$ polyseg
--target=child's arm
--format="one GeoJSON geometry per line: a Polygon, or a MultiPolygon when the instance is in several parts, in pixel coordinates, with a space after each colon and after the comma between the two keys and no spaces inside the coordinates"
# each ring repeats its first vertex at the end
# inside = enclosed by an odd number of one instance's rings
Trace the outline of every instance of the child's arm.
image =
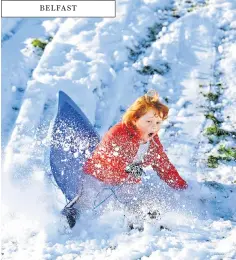
{"type": "Polygon", "coordinates": [[[107,183],[114,184],[119,183],[123,181],[127,178],[128,174],[125,169],[128,164],[130,160],[129,155],[131,145],[129,141],[128,134],[120,124],[118,124],[110,129],[104,136],[101,142],[97,147],[93,154],[87,161],[84,167],[84,171],[91,174],[95,175],[99,179],[107,183]]]}
{"type": "Polygon", "coordinates": [[[156,155],[155,162],[152,166],[153,170],[157,172],[161,179],[165,181],[169,186],[175,189],[186,189],[188,186],[185,180],[181,178],[181,177],[174,166],[173,165],[169,160],[158,137],[159,136],[155,136],[153,141],[157,147],[158,154],[156,155]]]}

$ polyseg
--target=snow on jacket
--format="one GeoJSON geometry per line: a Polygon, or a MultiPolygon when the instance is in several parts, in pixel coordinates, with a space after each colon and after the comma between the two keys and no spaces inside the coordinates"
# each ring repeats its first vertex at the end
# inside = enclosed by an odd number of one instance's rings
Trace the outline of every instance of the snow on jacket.
{"type": "MultiPolygon", "coordinates": [[[[130,177],[128,179],[128,173],[125,172],[126,166],[132,163],[138,151],[140,143],[140,134],[138,130],[132,126],[128,126],[122,123],[118,123],[109,130],[98,145],[90,158],[86,162],[83,168],[84,172],[93,176],[103,182],[108,184],[117,185],[127,181],[130,183],[141,183],[141,178],[137,179],[130,177]]],[[[151,140],[147,153],[144,156],[141,166],[143,167],[152,166],[153,170],[155,170],[161,179],[165,181],[169,186],[175,189],[183,189],[187,188],[187,183],[180,176],[175,168],[169,160],[157,135],[151,140]]]]}

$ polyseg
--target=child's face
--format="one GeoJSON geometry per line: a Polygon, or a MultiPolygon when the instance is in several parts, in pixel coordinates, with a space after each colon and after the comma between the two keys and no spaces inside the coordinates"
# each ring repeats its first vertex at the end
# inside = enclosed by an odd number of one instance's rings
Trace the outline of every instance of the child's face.
{"type": "Polygon", "coordinates": [[[141,137],[144,142],[146,142],[150,140],[153,136],[157,134],[160,129],[162,121],[163,121],[158,115],[156,111],[154,109],[150,109],[147,113],[142,116],[137,120],[136,120],[135,124],[141,133],[141,137]]]}

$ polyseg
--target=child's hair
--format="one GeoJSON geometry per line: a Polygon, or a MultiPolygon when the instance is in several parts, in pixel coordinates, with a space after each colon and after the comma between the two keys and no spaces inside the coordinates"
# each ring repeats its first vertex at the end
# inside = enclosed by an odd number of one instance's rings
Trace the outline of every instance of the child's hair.
{"type": "Polygon", "coordinates": [[[127,125],[134,125],[134,122],[146,113],[151,109],[155,109],[157,112],[158,116],[164,120],[168,117],[169,108],[165,105],[160,102],[158,97],[158,93],[154,90],[149,90],[145,95],[140,97],[129,107],[125,113],[122,118],[122,122],[126,124],[127,125]]]}

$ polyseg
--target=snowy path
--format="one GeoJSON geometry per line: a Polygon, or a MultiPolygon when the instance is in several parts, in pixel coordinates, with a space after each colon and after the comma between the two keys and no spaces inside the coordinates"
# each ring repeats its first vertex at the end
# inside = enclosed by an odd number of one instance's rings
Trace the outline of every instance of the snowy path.
{"type": "MultiPolygon", "coordinates": [[[[206,167],[207,151],[213,148],[203,133],[209,122],[204,115],[206,102],[199,86],[214,83],[216,70],[226,70],[224,83],[227,87],[221,99],[227,101],[223,113],[227,114],[236,102],[233,87],[234,66],[236,60],[227,50],[233,48],[234,35],[230,30],[233,25],[235,7],[228,1],[221,5],[218,0],[210,1],[210,5],[195,12],[186,13],[179,19],[168,18],[172,11],[180,2],[176,0],[174,5],[166,3],[166,10],[153,13],[153,8],[162,8],[154,1],[138,1],[134,13],[134,3],[127,1],[120,1],[119,14],[116,19],[66,19],[47,48],[34,71],[31,79],[26,78],[24,82],[27,86],[18,117],[11,118],[9,128],[4,130],[7,145],[4,166],[5,199],[3,222],[3,259],[178,259],[213,259],[236,259],[236,209],[235,205],[236,195],[233,173],[236,167],[234,162],[222,164],[219,168],[212,170],[206,167]],[[68,93],[83,110],[102,135],[108,127],[119,120],[123,112],[131,102],[149,88],[156,88],[170,108],[170,115],[160,136],[170,158],[182,176],[189,181],[192,190],[185,193],[174,192],[164,186],[172,198],[186,204],[186,208],[176,212],[167,212],[158,223],[144,222],[144,231],[128,231],[121,211],[112,211],[96,219],[83,215],[71,234],[59,234],[58,213],[64,202],[63,197],[48,180],[48,164],[46,156],[48,152],[48,138],[50,131],[50,125],[56,109],[56,94],[59,89],[68,93]],[[164,16],[165,26],[161,33],[135,60],[130,60],[127,46],[133,49],[139,40],[143,39],[148,27],[164,16]],[[148,66],[161,66],[165,61],[170,65],[170,72],[163,74],[145,75],[137,72],[148,66]],[[203,188],[196,183],[205,179],[222,182],[227,192],[227,199],[224,192],[203,188]],[[221,24],[230,24],[228,41],[223,42],[218,31],[221,24]],[[203,204],[199,201],[201,197],[209,198],[211,202],[203,204]],[[216,48],[219,42],[224,50],[223,56],[216,48]],[[172,230],[160,230],[160,225],[166,226],[172,230]],[[228,93],[234,95],[229,103],[228,93]],[[8,131],[14,126],[12,133],[8,131]],[[8,143],[7,135],[11,135],[8,143]]],[[[14,97],[9,93],[7,102],[11,104],[14,97]]],[[[228,123],[227,127],[235,122],[233,116],[228,123]]],[[[24,41],[24,29],[20,29],[17,33],[21,33],[24,41]]],[[[8,77],[3,83],[12,85],[8,77]]],[[[14,57],[18,60],[20,46],[14,57]]],[[[9,47],[15,36],[9,39],[9,47]]]]}
{"type": "Polygon", "coordinates": [[[182,169],[185,174],[192,179],[195,175],[196,171],[196,165],[198,150],[199,143],[205,123],[205,119],[201,103],[199,92],[199,84],[208,84],[212,81],[213,73],[212,69],[215,61],[214,45],[212,36],[214,33],[215,29],[214,25],[209,18],[204,17],[203,10],[202,15],[203,17],[199,17],[199,14],[194,14],[189,17],[183,18],[185,21],[180,20],[181,26],[179,33],[179,48],[177,52],[177,63],[173,66],[171,78],[174,91],[170,96],[171,101],[175,104],[172,113],[171,128],[168,135],[165,139],[171,144],[172,144],[170,150],[174,151],[173,159],[182,169]]]}
{"type": "Polygon", "coordinates": [[[33,70],[37,64],[38,60],[36,57],[24,57],[20,51],[26,47],[25,42],[27,38],[38,38],[44,35],[44,28],[42,27],[42,23],[43,19],[38,19],[29,19],[17,20],[15,24],[11,24],[13,28],[9,27],[10,25],[3,23],[3,29],[2,31],[3,35],[2,46],[2,104],[1,104],[3,113],[2,114],[2,145],[5,146],[11,133],[20,109],[25,89],[26,89],[27,83],[31,76],[33,70]],[[10,36],[6,37],[6,35],[9,35],[9,29],[10,31],[10,36]]]}
{"type": "Polygon", "coordinates": [[[17,33],[16,32],[21,28],[22,21],[23,22],[25,21],[21,18],[17,18],[9,19],[2,18],[2,27],[1,34],[2,32],[1,39],[2,43],[3,43],[8,40],[13,36],[17,33]]]}

